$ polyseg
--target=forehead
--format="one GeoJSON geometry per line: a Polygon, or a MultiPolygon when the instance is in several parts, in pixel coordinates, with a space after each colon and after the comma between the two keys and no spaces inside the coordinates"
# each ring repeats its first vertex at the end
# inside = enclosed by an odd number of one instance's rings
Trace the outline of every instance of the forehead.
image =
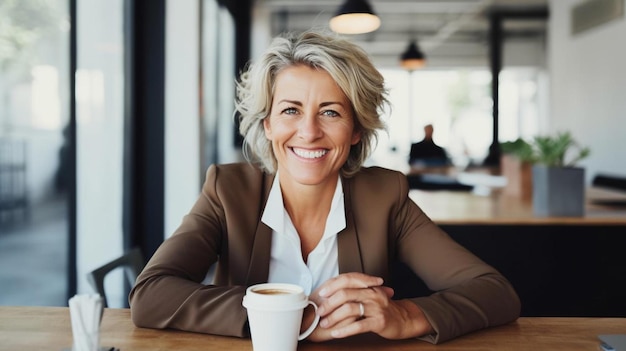
{"type": "Polygon", "coordinates": [[[315,91],[318,95],[333,95],[331,96],[341,95],[343,99],[347,99],[342,90],[329,73],[322,69],[315,68],[305,65],[300,64],[286,67],[277,73],[274,84],[274,95],[295,95],[310,94],[315,91]]]}

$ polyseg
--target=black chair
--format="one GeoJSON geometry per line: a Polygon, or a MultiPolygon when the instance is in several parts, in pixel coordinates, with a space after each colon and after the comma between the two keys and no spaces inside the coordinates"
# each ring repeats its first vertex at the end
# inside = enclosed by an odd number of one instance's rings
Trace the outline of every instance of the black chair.
{"type": "Polygon", "coordinates": [[[105,277],[112,271],[118,268],[123,268],[128,282],[129,286],[133,286],[137,277],[144,267],[144,262],[142,253],[139,248],[134,248],[123,255],[103,265],[87,274],[87,279],[92,287],[103,299],[104,308],[108,306],[104,284],[105,277]]]}
{"type": "MultiPolygon", "coordinates": [[[[592,184],[595,187],[607,189],[619,193],[626,193],[626,177],[604,174],[598,174],[593,177],[592,184]]],[[[626,198],[618,198],[616,199],[595,199],[591,201],[595,204],[612,207],[619,207],[621,208],[626,207],[626,198]]]]}
{"type": "Polygon", "coordinates": [[[408,174],[407,178],[410,189],[429,190],[465,191],[472,191],[474,187],[473,186],[459,183],[455,178],[446,175],[434,174],[408,174]]]}
{"type": "Polygon", "coordinates": [[[597,174],[593,179],[592,184],[597,187],[607,188],[612,190],[621,191],[626,191],[626,177],[604,174],[597,174]]]}

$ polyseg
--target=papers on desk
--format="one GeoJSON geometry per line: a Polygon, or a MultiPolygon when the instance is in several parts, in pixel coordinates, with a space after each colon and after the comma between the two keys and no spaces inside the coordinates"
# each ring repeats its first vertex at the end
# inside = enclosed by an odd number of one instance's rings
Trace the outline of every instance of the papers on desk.
{"type": "Polygon", "coordinates": [[[501,188],[507,185],[507,181],[506,177],[502,176],[491,175],[482,173],[478,173],[460,172],[457,177],[457,181],[462,184],[474,186],[473,193],[485,196],[489,195],[494,188],[501,188]]]}

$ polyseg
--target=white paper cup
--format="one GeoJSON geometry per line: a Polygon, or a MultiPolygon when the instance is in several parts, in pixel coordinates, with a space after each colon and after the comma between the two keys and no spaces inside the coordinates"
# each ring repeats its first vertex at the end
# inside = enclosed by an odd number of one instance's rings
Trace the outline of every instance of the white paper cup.
{"type": "Polygon", "coordinates": [[[265,283],[249,287],[246,292],[242,304],[247,310],[253,348],[254,351],[296,351],[298,340],[302,340],[311,334],[319,322],[319,318],[317,314],[312,324],[307,330],[300,334],[300,330],[304,308],[311,304],[317,312],[317,305],[308,299],[302,288],[298,285],[278,283],[265,283]]]}

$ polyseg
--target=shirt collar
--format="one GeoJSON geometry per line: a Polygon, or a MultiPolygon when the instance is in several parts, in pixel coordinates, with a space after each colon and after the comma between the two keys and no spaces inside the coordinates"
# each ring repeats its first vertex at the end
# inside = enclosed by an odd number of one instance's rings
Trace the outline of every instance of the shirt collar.
{"type": "MultiPolygon", "coordinates": [[[[279,181],[279,173],[277,172],[272,185],[261,220],[264,223],[275,231],[285,233],[285,220],[288,216],[284,206],[282,194],[279,181]]],[[[325,237],[331,233],[337,233],[345,228],[346,224],[344,202],[344,196],[341,178],[339,176],[333,197],[329,214],[326,225],[325,237]]]]}

